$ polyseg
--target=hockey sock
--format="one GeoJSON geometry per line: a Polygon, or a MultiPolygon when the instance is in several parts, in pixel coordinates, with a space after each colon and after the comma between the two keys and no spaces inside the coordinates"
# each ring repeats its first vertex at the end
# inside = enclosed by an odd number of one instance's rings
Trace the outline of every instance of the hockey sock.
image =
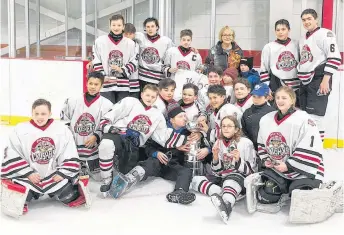
{"type": "Polygon", "coordinates": [[[201,193],[210,196],[216,193],[217,194],[221,195],[222,193],[222,188],[217,185],[209,181],[206,177],[202,176],[195,176],[192,181],[191,185],[192,189],[201,193]]]}
{"type": "Polygon", "coordinates": [[[99,149],[99,162],[101,178],[104,179],[111,178],[111,174],[113,167],[113,158],[115,150],[115,146],[112,140],[107,139],[103,139],[100,144],[99,149]]]}
{"type": "Polygon", "coordinates": [[[228,179],[223,182],[223,199],[226,203],[229,202],[231,203],[232,207],[236,201],[237,196],[241,193],[242,189],[242,188],[239,184],[239,183],[232,179],[228,179]]]}

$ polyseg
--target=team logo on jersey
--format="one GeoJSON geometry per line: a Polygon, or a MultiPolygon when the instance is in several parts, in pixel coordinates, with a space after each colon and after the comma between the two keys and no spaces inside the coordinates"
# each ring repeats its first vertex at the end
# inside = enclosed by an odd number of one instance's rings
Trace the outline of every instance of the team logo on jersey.
{"type": "Polygon", "coordinates": [[[179,69],[186,70],[190,70],[190,66],[188,62],[184,61],[178,61],[177,64],[177,68],[179,69]]]}
{"type": "Polygon", "coordinates": [[[301,57],[300,59],[300,63],[301,65],[309,61],[310,62],[314,61],[313,60],[313,56],[310,49],[308,45],[307,44],[303,46],[300,57],[301,57]]]}
{"type": "Polygon", "coordinates": [[[144,62],[148,64],[154,64],[159,62],[160,60],[160,58],[159,53],[157,49],[152,47],[148,47],[143,50],[141,57],[144,62]]]}
{"type": "Polygon", "coordinates": [[[111,65],[115,65],[119,67],[123,67],[123,53],[121,51],[117,50],[112,50],[111,52],[110,50],[108,62],[109,68],[109,72],[110,70],[111,75],[116,76],[116,71],[111,68],[111,65]]]}
{"type": "Polygon", "coordinates": [[[144,115],[139,115],[135,117],[134,118],[131,122],[130,121],[127,127],[136,131],[146,134],[148,134],[152,123],[148,116],[144,115]]]}
{"type": "Polygon", "coordinates": [[[281,160],[290,155],[290,149],[286,142],[286,140],[284,136],[279,132],[272,132],[269,136],[266,142],[267,151],[270,156],[275,160],[281,160]]]}
{"type": "Polygon", "coordinates": [[[83,113],[78,119],[74,127],[74,132],[80,135],[81,136],[87,136],[93,133],[95,129],[95,120],[93,116],[91,114],[87,113],[83,113]]]}
{"type": "Polygon", "coordinates": [[[40,164],[48,164],[50,160],[54,157],[56,150],[55,144],[52,138],[48,137],[42,137],[38,139],[32,144],[30,157],[32,161],[37,163],[40,164]]]}
{"type": "Polygon", "coordinates": [[[278,60],[276,64],[276,68],[279,70],[287,71],[291,71],[292,69],[296,68],[297,64],[297,62],[293,54],[289,51],[284,51],[279,55],[278,60]]]}

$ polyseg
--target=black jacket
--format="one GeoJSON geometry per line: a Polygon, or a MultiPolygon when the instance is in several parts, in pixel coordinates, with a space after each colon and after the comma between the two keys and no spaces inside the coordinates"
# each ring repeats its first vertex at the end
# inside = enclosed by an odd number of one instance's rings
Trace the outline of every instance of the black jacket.
{"type": "Polygon", "coordinates": [[[257,150],[257,140],[259,129],[259,123],[261,118],[268,113],[269,113],[276,110],[275,109],[265,103],[264,105],[260,106],[253,105],[248,109],[244,112],[241,120],[242,128],[243,133],[252,141],[256,150],[257,150]]]}

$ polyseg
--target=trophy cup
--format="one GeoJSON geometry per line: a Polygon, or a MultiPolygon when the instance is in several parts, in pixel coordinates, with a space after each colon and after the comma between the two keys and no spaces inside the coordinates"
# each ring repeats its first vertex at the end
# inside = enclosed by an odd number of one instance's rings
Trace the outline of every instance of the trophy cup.
{"type": "Polygon", "coordinates": [[[224,169],[231,169],[235,167],[235,160],[234,158],[230,156],[230,153],[235,149],[237,149],[237,145],[236,141],[232,141],[228,148],[228,154],[224,155],[223,158],[224,169]]]}
{"type": "MultiPolygon", "coordinates": [[[[197,159],[197,152],[200,148],[200,142],[198,141],[193,141],[190,145],[190,150],[188,154],[187,152],[187,164],[192,170],[192,176],[199,176],[204,175],[204,172],[203,163],[197,159]]],[[[193,120],[195,121],[189,121],[186,126],[187,130],[188,130],[193,133],[198,132],[202,131],[201,130],[198,125],[197,121],[193,120]]]]}

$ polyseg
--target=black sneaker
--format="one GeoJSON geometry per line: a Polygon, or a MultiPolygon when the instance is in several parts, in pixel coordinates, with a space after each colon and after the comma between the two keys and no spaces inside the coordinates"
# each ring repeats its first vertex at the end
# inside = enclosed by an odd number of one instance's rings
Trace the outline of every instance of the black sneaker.
{"type": "Polygon", "coordinates": [[[228,223],[230,214],[232,210],[231,208],[231,204],[229,202],[229,205],[225,203],[223,199],[220,195],[216,194],[214,194],[211,196],[211,200],[213,204],[217,210],[219,214],[223,220],[226,224],[228,223]],[[227,209],[230,208],[229,210],[227,209]]]}
{"type": "Polygon", "coordinates": [[[192,203],[196,199],[196,195],[195,194],[190,192],[186,192],[182,189],[178,189],[168,194],[167,195],[166,197],[168,201],[173,203],[188,204],[192,203]]]}

